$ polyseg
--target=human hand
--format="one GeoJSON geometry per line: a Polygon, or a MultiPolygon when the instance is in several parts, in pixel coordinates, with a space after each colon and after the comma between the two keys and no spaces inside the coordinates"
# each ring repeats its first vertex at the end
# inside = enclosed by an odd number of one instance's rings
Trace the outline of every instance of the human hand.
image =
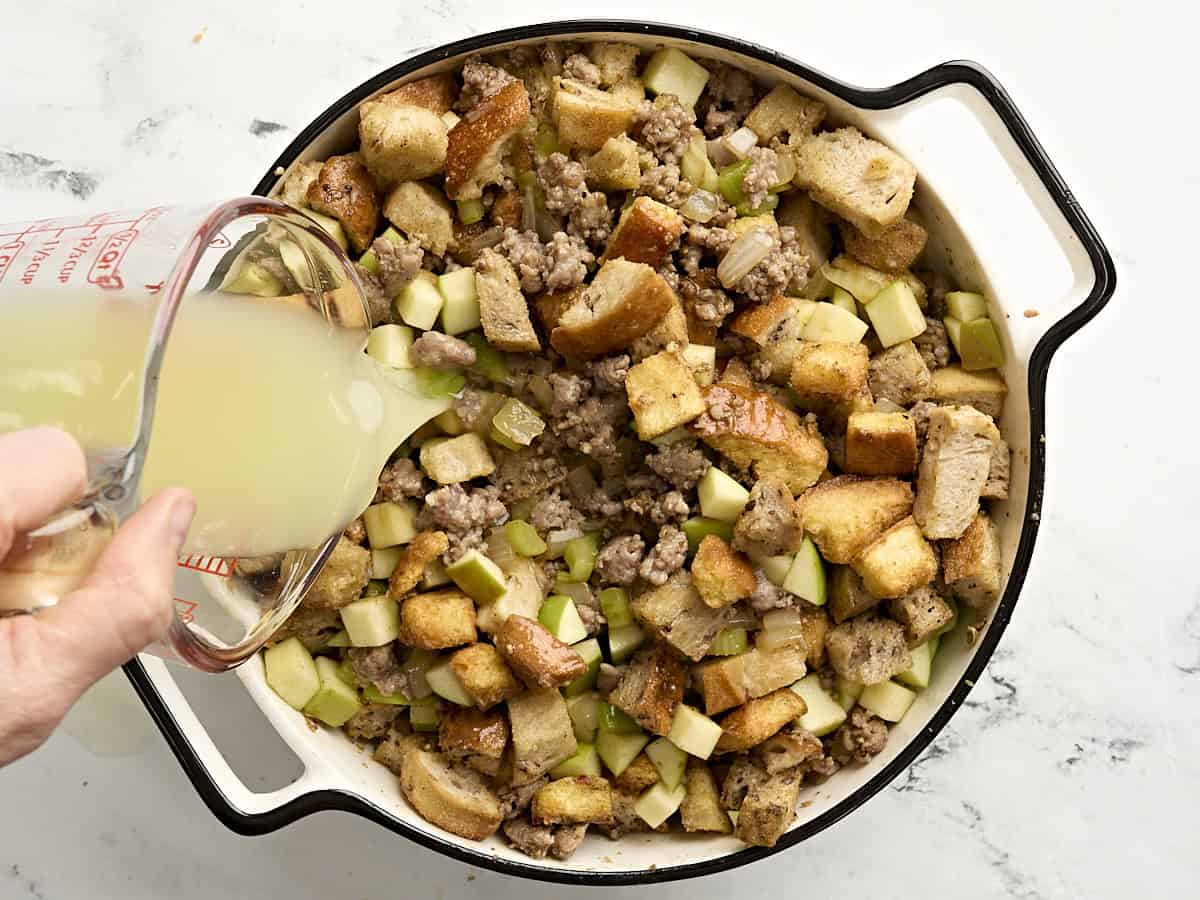
{"type": "MultiPolygon", "coordinates": [[[[167,489],[152,497],[120,528],[80,587],[40,613],[0,619],[0,767],[26,754],[45,741],[75,701],[101,676],[132,658],[139,651],[164,635],[173,617],[172,583],[177,557],[196,508],[193,497],[183,489],[167,489]]],[[[9,552],[15,536],[35,528],[82,497],[86,484],[86,462],[80,446],[67,434],[54,428],[38,428],[0,436],[0,561],[9,552]]]]}

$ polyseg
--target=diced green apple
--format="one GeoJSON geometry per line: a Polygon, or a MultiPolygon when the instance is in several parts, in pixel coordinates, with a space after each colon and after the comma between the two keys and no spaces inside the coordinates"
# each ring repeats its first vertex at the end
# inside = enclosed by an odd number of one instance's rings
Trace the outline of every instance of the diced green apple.
{"type": "Polygon", "coordinates": [[[614,776],[619,776],[639,754],[649,741],[649,736],[642,732],[630,734],[618,734],[601,729],[596,736],[595,747],[601,760],[614,776]]]}
{"type": "Polygon", "coordinates": [[[635,720],[619,708],[609,703],[601,701],[598,708],[599,731],[617,734],[635,734],[641,731],[640,727],[635,720]]]}
{"type": "Polygon", "coordinates": [[[963,323],[988,316],[987,305],[984,296],[975,292],[955,291],[945,293],[945,303],[948,314],[963,323]]]}
{"type": "Polygon", "coordinates": [[[864,689],[863,684],[838,676],[836,682],[837,701],[847,712],[856,705],[864,689]]]}
{"type": "Polygon", "coordinates": [[[367,684],[362,690],[364,700],[369,703],[378,703],[399,706],[408,706],[410,703],[410,699],[402,693],[392,694],[385,694],[372,684],[367,684]]]}
{"type": "Polygon", "coordinates": [[[945,316],[943,322],[949,339],[955,351],[961,358],[961,342],[962,322],[956,318],[951,316],[945,316]]]}
{"type": "Polygon", "coordinates": [[[587,667],[584,673],[563,687],[563,693],[567,698],[591,692],[595,686],[602,658],[602,653],[598,640],[591,638],[573,644],[572,648],[581,656],[587,667]]]}
{"type": "Polygon", "coordinates": [[[447,573],[444,564],[439,560],[434,560],[427,565],[422,577],[422,586],[427,589],[431,589],[451,583],[451,579],[447,573]]]}
{"type": "Polygon", "coordinates": [[[452,408],[444,411],[433,418],[432,423],[448,435],[457,436],[466,433],[467,429],[458,413],[452,408]]]}
{"type": "Polygon", "coordinates": [[[343,251],[347,251],[350,247],[342,225],[338,220],[305,207],[301,212],[316,223],[331,236],[343,251]]]}
{"type": "Polygon", "coordinates": [[[807,706],[807,711],[797,719],[797,724],[819,737],[829,734],[841,726],[847,716],[847,711],[824,690],[817,674],[813,673],[793,684],[791,689],[804,700],[807,706]]]}
{"type": "Polygon", "coordinates": [[[566,703],[567,709],[577,741],[584,742],[594,742],[598,729],[599,701],[598,696],[594,693],[586,693],[567,698],[566,703]]]}
{"type": "Polygon", "coordinates": [[[409,327],[389,323],[380,325],[372,329],[368,337],[367,354],[382,364],[397,368],[412,368],[409,356],[409,352],[414,340],[413,330],[409,327]]]}
{"type": "Polygon", "coordinates": [[[419,702],[413,702],[409,709],[409,720],[414,731],[423,732],[437,732],[440,721],[440,715],[437,700],[431,697],[419,702]]]}
{"type": "Polygon", "coordinates": [[[244,262],[235,266],[221,284],[221,291],[267,298],[280,296],[284,291],[284,286],[280,279],[258,262],[244,262]]]}
{"type": "Polygon", "coordinates": [[[587,638],[587,631],[572,599],[563,595],[552,595],[543,602],[538,615],[538,621],[559,640],[567,644],[575,644],[587,638]]]}
{"type": "Polygon", "coordinates": [[[296,709],[302,709],[320,688],[320,679],[312,657],[298,638],[294,637],[266,649],[263,656],[266,682],[286,703],[296,709]]]}
{"type": "Polygon", "coordinates": [[[994,324],[990,319],[982,318],[967,322],[962,322],[958,350],[964,371],[975,371],[998,368],[1004,365],[1004,351],[994,324]]]}
{"type": "Polygon", "coordinates": [[[935,636],[924,643],[911,650],[912,666],[907,670],[895,676],[896,680],[910,687],[917,689],[928,688],[932,671],[932,664],[939,638],[935,636]]]}
{"type": "Polygon", "coordinates": [[[460,706],[469,707],[474,705],[473,699],[469,696],[451,666],[448,658],[430,667],[425,673],[425,678],[434,694],[450,702],[460,706]]]}
{"type": "Polygon", "coordinates": [[[300,288],[306,291],[314,290],[314,274],[308,257],[295,241],[288,239],[278,241],[276,248],[280,260],[300,288]]]}
{"type": "Polygon", "coordinates": [[[831,295],[830,302],[858,318],[858,304],[853,295],[845,289],[835,285],[832,290],[831,295]]]}
{"type": "Polygon", "coordinates": [[[393,312],[407,324],[427,331],[433,327],[443,306],[443,297],[438,289],[436,279],[431,273],[422,272],[405,286],[393,304],[393,312]]]}
{"type": "Polygon", "coordinates": [[[886,348],[910,340],[924,332],[928,326],[925,317],[909,285],[901,280],[896,280],[880,291],[866,306],[868,316],[882,345],[886,348]]]}
{"type": "Polygon", "coordinates": [[[626,626],[633,624],[633,620],[628,589],[617,587],[610,587],[602,590],[599,595],[599,602],[609,628],[626,626]]]}
{"type": "Polygon", "coordinates": [[[704,517],[726,522],[735,522],[749,500],[749,491],[730,476],[714,466],[710,466],[698,483],[698,491],[701,510],[704,517]]]}
{"type": "Polygon", "coordinates": [[[338,676],[338,664],[331,659],[319,656],[315,661],[319,682],[318,690],[303,707],[303,713],[333,727],[340,727],[354,715],[361,707],[356,690],[338,676]]]}
{"type": "Polygon", "coordinates": [[[866,686],[858,700],[859,705],[888,722],[899,722],[905,715],[917,696],[915,692],[893,681],[889,681],[866,686]]]}
{"type": "Polygon", "coordinates": [[[785,554],[783,555],[761,558],[754,561],[762,570],[766,578],[775,585],[783,586],[795,558],[795,554],[785,554]]]}
{"type": "Polygon", "coordinates": [[[824,342],[860,343],[869,326],[856,315],[831,302],[821,302],[815,304],[813,311],[801,333],[801,338],[807,341],[824,342]]]}
{"type": "Polygon", "coordinates": [[[328,648],[338,648],[349,647],[350,643],[348,634],[344,629],[337,632],[325,645],[328,648]]]}
{"type": "Polygon", "coordinates": [[[480,309],[476,289],[475,272],[473,267],[466,267],[438,276],[438,288],[443,298],[441,313],[443,331],[448,334],[455,335],[474,330],[480,327],[481,319],[480,309]]]}
{"type": "Polygon", "coordinates": [[[794,559],[783,584],[785,590],[815,605],[824,605],[826,601],[826,576],[823,564],[815,545],[810,537],[806,536],[794,559]]]}
{"type": "Polygon", "coordinates": [[[663,48],[654,53],[647,64],[642,75],[643,82],[647,90],[656,95],[673,94],[679,99],[680,104],[686,108],[694,107],[702,92],[709,77],[709,71],[676,48],[663,48]]]}
{"type": "Polygon", "coordinates": [[[722,733],[721,726],[694,708],[685,704],[681,704],[676,708],[667,737],[670,742],[680,749],[700,759],[708,759],[720,738],[722,733]]]}
{"type": "Polygon", "coordinates": [[[679,748],[664,736],[650,742],[644,750],[655,767],[663,784],[670,789],[677,787],[682,781],[688,758],[688,754],[679,748]]]}
{"type": "Polygon", "coordinates": [[[626,661],[645,641],[646,635],[642,628],[636,624],[622,626],[610,627],[608,631],[608,636],[610,656],[613,664],[620,664],[626,661]]]}
{"type": "Polygon", "coordinates": [[[479,603],[490,603],[503,595],[507,589],[505,575],[497,564],[477,550],[470,550],[455,562],[446,567],[446,572],[459,588],[479,603]]]}
{"type": "Polygon", "coordinates": [[[576,752],[550,770],[550,776],[555,779],[567,777],[592,776],[599,777],[601,773],[601,761],[594,744],[586,742],[578,742],[576,752]]]}
{"type": "Polygon", "coordinates": [[[372,549],[382,549],[408,543],[416,534],[415,520],[417,511],[414,503],[410,501],[402,502],[386,502],[373,505],[367,508],[362,515],[368,537],[368,541],[372,549]]]}
{"type": "Polygon", "coordinates": [[[688,540],[690,553],[695,553],[704,537],[710,534],[715,534],[727,542],[732,540],[733,532],[733,525],[731,521],[725,521],[707,517],[694,517],[683,522],[681,528],[688,540]]]}
{"type": "Polygon", "coordinates": [[[355,601],[342,608],[340,614],[343,625],[348,634],[352,647],[373,647],[385,645],[396,639],[399,632],[399,605],[385,594],[355,601]]]}
{"type": "Polygon", "coordinates": [[[403,547],[390,547],[371,551],[371,579],[376,580],[389,579],[404,552],[403,547]]]}
{"type": "Polygon", "coordinates": [[[657,828],[679,809],[686,795],[685,787],[680,785],[671,790],[660,781],[644,792],[634,804],[634,811],[652,828],[657,828]]]}

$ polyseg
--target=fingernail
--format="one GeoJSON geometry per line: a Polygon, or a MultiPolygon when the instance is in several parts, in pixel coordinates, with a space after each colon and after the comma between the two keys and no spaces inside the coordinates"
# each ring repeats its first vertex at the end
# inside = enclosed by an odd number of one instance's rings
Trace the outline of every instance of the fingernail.
{"type": "Polygon", "coordinates": [[[175,500],[169,513],[168,524],[176,548],[182,547],[185,540],[196,510],[195,499],[189,494],[184,494],[175,500]]]}

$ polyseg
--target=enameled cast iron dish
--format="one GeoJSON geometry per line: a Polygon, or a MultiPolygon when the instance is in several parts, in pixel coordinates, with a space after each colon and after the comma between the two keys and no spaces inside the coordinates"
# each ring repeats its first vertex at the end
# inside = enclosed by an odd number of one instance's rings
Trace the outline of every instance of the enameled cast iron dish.
{"type": "Polygon", "coordinates": [[[1005,333],[1009,393],[1002,423],[1013,452],[1011,498],[997,509],[1007,587],[986,629],[970,647],[961,628],[939,653],[932,683],[893,731],[886,750],[866,768],[843,770],[822,786],[806,789],[797,822],[774,849],[747,848],[729,836],[629,835],[617,843],[591,836],[569,862],[535,861],[505,846],[501,838],[480,845],[451,835],[422,820],[401,798],[395,776],[365,758],[340,732],[311,729],[265,685],[258,657],[237,672],[261,709],[306,767],[297,781],[274,793],[258,794],[245,787],[216,748],[162,662],[149,657],[128,664],[127,673],[200,795],[218,818],[237,833],[261,835],[317,811],[335,809],[356,813],[447,856],[500,872],[542,880],[595,885],[660,882],[725,871],[794,846],[845,817],[899,775],[944,727],[981,675],[1013,611],[1032,554],[1041,507],[1045,459],[1044,402],[1047,371],[1054,351],[1103,307],[1116,287],[1113,263],[1096,232],[1005,91],[989,73],[971,62],[947,62],[894,86],[876,91],[849,86],[770,50],[735,39],[678,27],[622,21],[578,21],[538,25],[477,36],[420,54],[385,71],[343,96],[302,132],[256,186],[254,193],[270,194],[281,181],[276,168],[345,151],[356,139],[358,103],[405,80],[455,68],[466,55],[558,38],[620,40],[648,47],[673,45],[698,58],[731,62],[772,83],[782,80],[827,102],[832,119],[852,124],[893,147],[917,166],[919,211],[931,234],[931,251],[965,289],[985,292],[1005,333]]]}

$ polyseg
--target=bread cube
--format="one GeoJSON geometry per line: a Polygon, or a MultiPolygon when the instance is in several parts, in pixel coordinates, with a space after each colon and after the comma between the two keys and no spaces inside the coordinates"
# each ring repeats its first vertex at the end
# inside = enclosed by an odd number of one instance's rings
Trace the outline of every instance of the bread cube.
{"type": "Polygon", "coordinates": [[[646,441],[658,437],[693,420],[706,410],[700,390],[687,366],[674,352],[662,351],[629,368],[625,383],[629,407],[633,413],[639,439],[646,441]]]}
{"type": "Polygon", "coordinates": [[[436,560],[448,549],[449,541],[445,532],[427,530],[418,533],[403,549],[396,566],[390,575],[388,591],[390,596],[398,601],[414,591],[423,578],[427,566],[436,560]]]}
{"type": "Polygon", "coordinates": [[[906,412],[855,412],[848,417],[846,437],[846,472],[865,475],[910,475],[917,466],[917,440],[914,420],[906,412]]]}
{"type": "Polygon", "coordinates": [[[462,685],[464,690],[480,710],[486,711],[497,704],[522,692],[525,688],[516,677],[495,647],[486,643],[475,643],[454,652],[450,658],[451,669],[462,685]]]}
{"type": "Polygon", "coordinates": [[[754,342],[760,348],[756,358],[769,367],[771,382],[787,384],[800,349],[805,345],[800,336],[817,305],[813,301],[778,295],[766,303],[751,305],[728,324],[731,331],[754,342]]]}
{"type": "Polygon", "coordinates": [[[577,743],[564,698],[555,688],[529,690],[507,701],[513,748],[513,768],[512,785],[517,786],[532,783],[556,765],[576,752],[577,743]]]}
{"type": "Polygon", "coordinates": [[[973,607],[982,608],[999,598],[1001,586],[1001,562],[999,533],[987,513],[980,511],[960,538],[942,544],[942,554],[946,588],[973,607]]]}
{"type": "Polygon", "coordinates": [[[552,100],[551,113],[561,143],[571,149],[600,150],[608,139],[627,132],[633,121],[634,107],[611,93],[595,88],[574,79],[555,77],[555,88],[552,100]]]}
{"type": "Polygon", "coordinates": [[[716,781],[709,768],[703,761],[691,757],[688,761],[684,781],[686,793],[680,808],[681,824],[686,832],[711,832],[728,835],[733,829],[731,821],[721,805],[719,792],[716,781]]]}
{"type": "Polygon", "coordinates": [[[474,642],[476,638],[476,618],[474,601],[464,593],[455,589],[446,589],[432,592],[411,595],[401,602],[399,640],[408,646],[428,650],[438,650],[451,648],[474,642]]]}
{"type": "Polygon", "coordinates": [[[585,673],[587,666],[580,654],[571,647],[559,640],[538,622],[519,615],[510,615],[495,634],[495,645],[517,676],[530,686],[544,688],[556,688],[564,686],[585,673]]]}
{"type": "Polygon", "coordinates": [[[936,577],[938,569],[937,558],[912,517],[908,517],[887,529],[857,555],[850,564],[861,577],[868,592],[881,599],[900,597],[930,582],[936,577]]]}
{"type": "Polygon", "coordinates": [[[641,49],[631,44],[608,42],[593,42],[586,47],[587,55],[597,67],[600,73],[601,85],[611,85],[637,77],[637,59],[641,49]]]}
{"type": "Polygon", "coordinates": [[[912,659],[903,627],[896,622],[873,615],[864,615],[832,628],[827,638],[827,650],[831,667],[843,678],[865,685],[885,682],[911,667],[912,659]]]}
{"type": "Polygon", "coordinates": [[[823,102],[803,96],[787,85],[780,83],[771,89],[747,114],[744,124],[756,133],[761,144],[768,144],[772,139],[784,133],[797,138],[812,134],[825,118],[826,107],[823,102]]]}
{"type": "Polygon", "coordinates": [[[399,760],[400,789],[406,800],[428,821],[455,834],[473,840],[481,840],[494,833],[502,821],[502,812],[498,798],[476,773],[464,768],[452,766],[443,756],[413,745],[406,748],[399,760]]]}
{"type": "Polygon", "coordinates": [[[439,256],[444,254],[453,239],[454,212],[445,197],[439,189],[423,182],[403,182],[392,190],[384,201],[383,214],[386,219],[428,251],[439,256]]]}
{"type": "Polygon", "coordinates": [[[657,643],[638,652],[623,673],[617,687],[610,693],[609,702],[630,715],[643,727],[654,734],[666,735],[670,729],[672,718],[682,698],[687,682],[687,671],[683,663],[669,647],[657,643]]]}
{"type": "Polygon", "coordinates": [[[602,265],[591,283],[576,303],[565,310],[550,338],[553,347],[566,356],[592,358],[627,349],[634,340],[650,331],[677,302],[674,292],[662,277],[648,265],[613,258],[602,265]]]}
{"type": "Polygon", "coordinates": [[[713,608],[723,608],[749,596],[755,589],[757,582],[753,566],[744,555],[733,550],[726,541],[717,535],[710,534],[704,537],[697,550],[691,566],[693,582],[704,603],[713,608]]]}
{"type": "Polygon", "coordinates": [[[827,295],[818,288],[825,281],[818,270],[829,262],[833,246],[832,215],[801,191],[793,191],[782,195],[782,201],[775,217],[780,226],[789,226],[794,229],[796,242],[800,250],[809,260],[810,280],[801,294],[805,297],[813,299],[827,295]]]}
{"type": "Polygon", "coordinates": [[[645,752],[641,752],[613,782],[615,787],[621,790],[639,793],[652,786],[661,779],[656,768],[645,752]]]}
{"type": "Polygon", "coordinates": [[[308,187],[306,196],[307,206],[317,212],[336,218],[341,225],[352,248],[359,253],[365,252],[374,238],[379,218],[379,206],[371,174],[356,155],[331,156],[321,167],[316,178],[308,187]]]}
{"type": "Polygon", "coordinates": [[[722,735],[715,748],[716,753],[738,752],[750,749],[764,741],[807,710],[806,702],[788,688],[782,688],[764,696],[750,700],[721,719],[722,735]]]}
{"type": "Polygon", "coordinates": [[[534,794],[531,805],[531,817],[535,823],[543,825],[566,824],[609,824],[613,822],[612,791],[608,780],[598,776],[575,776],[557,779],[542,787],[534,794]]]}
{"type": "Polygon", "coordinates": [[[441,171],[446,164],[448,145],[447,127],[438,113],[419,105],[402,104],[380,100],[364,102],[360,108],[359,134],[362,157],[371,174],[384,186],[427,177],[441,171]]]}
{"type": "Polygon", "coordinates": [[[898,273],[910,268],[921,254],[927,242],[927,232],[921,225],[907,218],[902,218],[884,230],[878,237],[870,238],[852,224],[846,223],[841,229],[846,252],[866,265],[887,272],[898,273]]]}
{"type": "Polygon", "coordinates": [[[597,152],[586,158],[585,166],[587,184],[594,188],[607,191],[634,190],[640,186],[641,172],[639,162],[637,144],[626,135],[622,134],[607,139],[597,152]]]}
{"type": "Polygon", "coordinates": [[[913,514],[926,537],[933,539],[948,539],[960,537],[978,512],[981,493],[988,477],[996,443],[1000,440],[999,432],[990,418],[971,407],[940,407],[930,411],[928,431],[920,464],[913,514]]]}
{"type": "Polygon", "coordinates": [[[370,578],[371,554],[367,549],[351,542],[343,536],[339,539],[316,580],[304,598],[303,605],[310,609],[337,610],[359,599],[370,578]]]}
{"type": "Polygon", "coordinates": [[[510,142],[529,120],[531,112],[530,100],[523,82],[515,79],[471,109],[449,132],[445,157],[446,193],[451,199],[460,200],[481,198],[484,187],[501,182],[504,175],[502,161],[510,142]]]}
{"type": "Polygon", "coordinates": [[[631,603],[634,616],[651,630],[654,634],[693,661],[698,661],[704,657],[717,634],[725,627],[730,615],[727,609],[715,610],[705,605],[694,586],[689,572],[683,571],[673,574],[665,584],[643,591],[631,603]]]}
{"type": "Polygon", "coordinates": [[[826,656],[825,641],[831,625],[829,614],[823,606],[818,606],[806,601],[799,601],[794,605],[801,616],[800,623],[807,652],[805,660],[808,669],[818,669],[824,665],[826,656]]]}
{"type": "Polygon", "coordinates": [[[475,262],[475,277],[482,327],[488,343],[499,350],[514,352],[536,351],[540,349],[540,342],[531,320],[528,305],[520,289],[518,277],[510,262],[494,250],[486,249],[479,254],[475,262]]]}
{"type": "Polygon", "coordinates": [[[795,819],[802,778],[797,770],[788,770],[769,777],[751,786],[741,806],[735,833],[736,837],[744,843],[756,846],[773,847],[795,819]]]}
{"type": "Polygon", "coordinates": [[[889,610],[893,618],[904,626],[906,637],[910,647],[916,647],[926,642],[954,619],[954,610],[929,584],[889,602],[889,610]]]}
{"type": "Polygon", "coordinates": [[[866,345],[835,342],[821,343],[803,342],[798,349],[790,375],[790,383],[801,405],[811,407],[850,401],[867,389],[869,354],[866,345]]]}
{"type": "Polygon", "coordinates": [[[987,479],[981,492],[981,499],[1007,500],[1009,495],[1009,484],[1011,460],[1010,448],[1002,438],[993,444],[993,453],[988,472],[987,479]]]}
{"type": "Polygon", "coordinates": [[[930,398],[933,390],[933,378],[924,360],[912,341],[904,341],[885,350],[870,360],[869,368],[869,386],[875,400],[886,399],[902,407],[908,407],[917,402],[930,398]]]}
{"type": "Polygon", "coordinates": [[[969,405],[995,420],[999,420],[1008,388],[997,370],[986,370],[967,372],[957,365],[935,369],[932,375],[932,399],[940,404],[969,405]]]}
{"type": "Polygon", "coordinates": [[[769,774],[776,774],[822,756],[823,750],[821,740],[811,733],[793,724],[787,726],[754,749],[753,754],[759,765],[769,774]]]}
{"type": "Polygon", "coordinates": [[[437,740],[439,748],[450,760],[459,760],[470,763],[478,757],[493,761],[497,764],[491,773],[493,775],[509,743],[509,727],[507,719],[501,711],[486,713],[473,708],[452,707],[442,711],[437,740]]]}
{"type": "Polygon", "coordinates": [[[827,603],[834,622],[839,624],[855,616],[872,609],[880,603],[880,599],[869,593],[863,585],[861,577],[848,565],[834,567],[828,581],[827,603]]]}
{"type": "Polygon", "coordinates": [[[639,196],[622,212],[599,261],[601,265],[609,259],[623,258],[631,262],[643,263],[657,269],[661,267],[678,243],[684,226],[683,217],[675,210],[646,196],[639,196]]]}
{"type": "Polygon", "coordinates": [[[825,560],[839,564],[849,563],[859,552],[887,528],[911,514],[914,494],[909,484],[895,479],[843,475],[818,484],[798,497],[804,529],[813,539],[825,560]]]}
{"type": "Polygon", "coordinates": [[[767,652],[756,647],[742,654],[706,662],[695,669],[696,689],[704,699],[706,715],[714,715],[792,684],[806,674],[806,647],[792,643],[767,652]]]}
{"type": "Polygon", "coordinates": [[[676,295],[667,311],[649,331],[633,340],[629,347],[629,352],[633,361],[638,362],[663,351],[680,353],[690,345],[690,324],[682,303],[676,295]]]}

